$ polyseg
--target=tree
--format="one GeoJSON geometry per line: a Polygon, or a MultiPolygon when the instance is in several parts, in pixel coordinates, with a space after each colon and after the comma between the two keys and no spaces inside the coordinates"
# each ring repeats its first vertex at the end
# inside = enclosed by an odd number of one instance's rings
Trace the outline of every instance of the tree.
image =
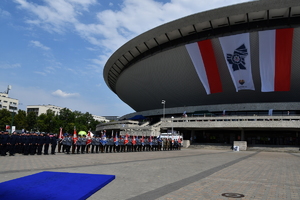
{"type": "Polygon", "coordinates": [[[18,110],[18,112],[14,117],[14,124],[12,125],[15,125],[17,130],[24,129],[26,129],[28,125],[27,126],[26,116],[26,112],[23,110],[18,110]]]}
{"type": "Polygon", "coordinates": [[[43,132],[49,132],[47,131],[48,125],[45,123],[47,123],[47,119],[46,121],[47,115],[44,113],[41,114],[41,115],[37,117],[36,126],[36,131],[43,132]]]}
{"type": "Polygon", "coordinates": [[[28,125],[26,129],[29,130],[37,130],[37,117],[35,113],[36,112],[30,112],[27,114],[27,118],[26,122],[27,120],[27,125],[28,125]]]}
{"type": "Polygon", "coordinates": [[[12,119],[12,114],[6,109],[1,109],[0,112],[0,128],[1,130],[5,130],[6,125],[11,125],[12,119]]]}
{"type": "MultiPolygon", "coordinates": [[[[96,121],[91,114],[87,112],[83,113],[79,111],[75,111],[73,112],[66,108],[60,109],[60,114],[56,116],[55,112],[49,109],[44,113],[39,116],[36,116],[35,112],[29,112],[26,116],[26,112],[22,110],[18,111],[14,118],[14,125],[19,129],[24,129],[33,131],[37,131],[51,133],[59,133],[60,127],[62,127],[64,133],[73,133],[75,126],[77,131],[84,131],[95,130],[96,126],[101,122],[96,121]]],[[[12,116],[10,112],[4,109],[4,110],[0,112],[0,124],[4,129],[6,125],[10,125],[12,120],[12,116]]]]}
{"type": "Polygon", "coordinates": [[[66,132],[71,133],[69,132],[73,131],[74,127],[70,127],[72,126],[70,124],[75,122],[75,116],[74,112],[73,112],[70,110],[66,108],[64,108],[60,110],[60,113],[58,117],[58,125],[63,128],[64,132],[66,132]]]}

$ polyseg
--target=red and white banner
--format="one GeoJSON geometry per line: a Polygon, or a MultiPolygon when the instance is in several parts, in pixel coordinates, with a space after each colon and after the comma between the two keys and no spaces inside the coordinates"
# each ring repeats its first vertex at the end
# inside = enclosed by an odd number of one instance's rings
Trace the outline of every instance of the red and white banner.
{"type": "Polygon", "coordinates": [[[86,145],[90,145],[92,141],[93,133],[89,131],[88,130],[87,138],[86,145]]]}
{"type": "Polygon", "coordinates": [[[62,127],[60,127],[59,137],[57,138],[62,139],[63,139],[62,127]]]}
{"type": "Polygon", "coordinates": [[[291,63],[292,52],[293,34],[293,28],[288,29],[282,29],[263,31],[259,31],[259,61],[260,65],[261,87],[261,92],[286,91],[290,91],[291,63]]]}
{"type": "Polygon", "coordinates": [[[129,137],[128,133],[126,133],[124,142],[125,146],[129,141],[129,137]]]}
{"type": "Polygon", "coordinates": [[[225,59],[227,62],[227,66],[229,70],[232,79],[237,92],[240,90],[255,90],[252,77],[251,65],[250,44],[249,33],[245,33],[241,34],[229,36],[219,38],[222,48],[225,59]]]}
{"type": "Polygon", "coordinates": [[[78,139],[77,136],[76,128],[74,126],[73,138],[73,142],[75,145],[78,139]]]}
{"type": "Polygon", "coordinates": [[[133,136],[132,143],[134,145],[136,145],[136,138],[137,137],[133,136]]]}
{"type": "Polygon", "coordinates": [[[203,40],[205,41],[200,41],[195,43],[189,44],[186,45],[186,48],[194,65],[194,66],[199,78],[203,85],[205,89],[207,94],[222,92],[222,86],[220,77],[217,64],[212,45],[211,40],[203,40]]]}

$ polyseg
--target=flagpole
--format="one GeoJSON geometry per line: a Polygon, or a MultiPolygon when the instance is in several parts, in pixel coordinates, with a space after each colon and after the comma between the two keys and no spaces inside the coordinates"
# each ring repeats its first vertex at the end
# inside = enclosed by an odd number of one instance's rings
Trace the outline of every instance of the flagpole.
{"type": "Polygon", "coordinates": [[[75,143],[77,140],[77,135],[76,130],[76,126],[74,126],[73,138],[72,149],[72,154],[76,154],[75,153],[76,146],[75,143]],[[75,137],[76,139],[74,139],[75,137]]]}
{"type": "Polygon", "coordinates": [[[59,139],[58,144],[58,153],[62,152],[61,151],[61,147],[62,133],[62,127],[60,127],[60,130],[58,138],[59,139]]]}

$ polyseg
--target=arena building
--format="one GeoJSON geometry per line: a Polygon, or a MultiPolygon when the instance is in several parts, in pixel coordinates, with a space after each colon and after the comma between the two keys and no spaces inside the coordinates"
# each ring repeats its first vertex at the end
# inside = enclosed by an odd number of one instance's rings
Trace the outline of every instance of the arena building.
{"type": "MultiPolygon", "coordinates": [[[[124,102],[137,112],[121,117],[125,120],[118,126],[109,125],[111,130],[130,131],[133,127],[125,127],[128,120],[138,116],[147,119],[147,125],[139,124],[143,127],[149,127],[150,134],[158,135],[157,131],[151,134],[151,125],[159,126],[161,132],[176,130],[183,135],[185,139],[192,139],[197,142],[231,143],[236,140],[243,140],[251,144],[281,144],[294,145],[299,144],[300,116],[300,6],[300,0],[261,0],[221,8],[191,15],[162,25],[146,32],[129,41],[117,50],[109,59],[104,68],[104,79],[109,88],[124,102]]],[[[97,130],[105,130],[108,126],[98,125],[97,130]]],[[[144,129],[136,127],[135,131],[144,129]]]]}

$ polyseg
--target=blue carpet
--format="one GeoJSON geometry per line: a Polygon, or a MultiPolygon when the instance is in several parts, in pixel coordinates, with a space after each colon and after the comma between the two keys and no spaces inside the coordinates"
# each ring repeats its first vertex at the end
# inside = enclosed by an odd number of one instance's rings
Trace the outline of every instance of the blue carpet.
{"type": "Polygon", "coordinates": [[[4,182],[0,184],[0,199],[11,200],[47,200],[49,199],[54,200],[63,199],[65,200],[70,199],[75,200],[80,199],[85,199],[89,197],[94,193],[115,179],[115,175],[84,174],[80,173],[52,172],[48,172],[46,171],[35,174],[4,182]]]}

